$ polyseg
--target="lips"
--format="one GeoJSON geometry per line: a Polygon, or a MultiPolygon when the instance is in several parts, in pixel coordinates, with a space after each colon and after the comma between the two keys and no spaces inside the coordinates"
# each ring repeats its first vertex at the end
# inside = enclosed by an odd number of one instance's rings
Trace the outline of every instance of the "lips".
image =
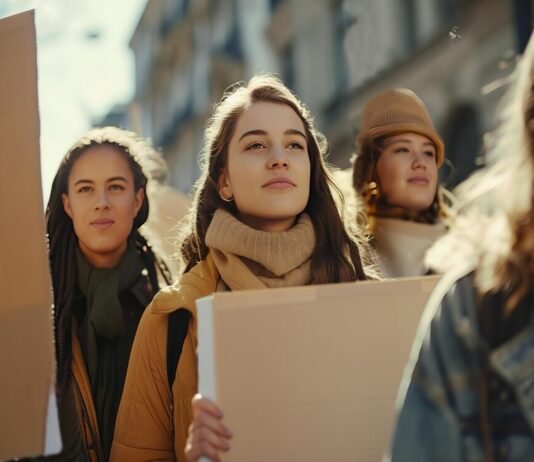
{"type": "Polygon", "coordinates": [[[262,185],[263,188],[282,189],[284,189],[296,186],[290,179],[283,177],[277,177],[267,181],[267,182],[262,185]]]}
{"type": "Polygon", "coordinates": [[[427,185],[429,182],[428,178],[423,176],[415,176],[408,179],[408,181],[409,183],[419,185],[427,185]]]}
{"type": "Polygon", "coordinates": [[[99,229],[105,229],[113,225],[115,220],[102,218],[101,219],[97,219],[89,223],[91,225],[99,229]]]}

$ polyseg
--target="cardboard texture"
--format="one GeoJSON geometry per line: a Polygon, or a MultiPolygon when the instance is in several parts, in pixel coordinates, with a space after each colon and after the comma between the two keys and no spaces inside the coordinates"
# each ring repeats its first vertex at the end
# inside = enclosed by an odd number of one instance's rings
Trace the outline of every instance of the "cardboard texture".
{"type": "Polygon", "coordinates": [[[221,457],[225,462],[254,460],[255,462],[305,460],[309,462],[342,461],[379,462],[389,442],[394,418],[394,401],[422,311],[439,277],[424,277],[375,282],[365,282],[215,294],[197,301],[199,329],[199,387],[202,394],[215,400],[225,412],[225,422],[234,433],[230,452],[221,457]]]}
{"type": "Polygon", "coordinates": [[[51,309],[51,288],[46,251],[39,153],[39,124],[37,90],[36,42],[33,10],[0,20],[0,196],[2,256],[0,262],[0,395],[0,460],[31,455],[39,455],[47,452],[58,451],[57,418],[54,399],[48,400],[53,389],[54,367],[51,309]],[[47,429],[47,416],[50,423],[47,429]]]}

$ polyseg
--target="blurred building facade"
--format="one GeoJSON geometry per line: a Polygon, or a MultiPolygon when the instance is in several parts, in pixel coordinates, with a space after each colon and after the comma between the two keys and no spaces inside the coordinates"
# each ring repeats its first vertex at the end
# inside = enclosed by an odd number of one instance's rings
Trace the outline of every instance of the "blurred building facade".
{"type": "Polygon", "coordinates": [[[383,89],[395,86],[410,87],[426,102],[438,129],[445,139],[447,155],[456,168],[445,168],[443,173],[448,185],[455,185],[474,168],[481,150],[482,134],[493,127],[496,105],[503,92],[503,84],[515,63],[518,0],[228,0],[149,0],[130,43],[136,62],[136,94],[127,111],[131,128],[152,139],[154,144],[162,148],[172,172],[172,184],[184,192],[188,192],[199,174],[198,155],[202,146],[202,134],[212,104],[219,100],[226,86],[260,71],[276,72],[309,106],[333,148],[328,161],[340,167],[349,167],[361,108],[367,99],[383,89]]]}

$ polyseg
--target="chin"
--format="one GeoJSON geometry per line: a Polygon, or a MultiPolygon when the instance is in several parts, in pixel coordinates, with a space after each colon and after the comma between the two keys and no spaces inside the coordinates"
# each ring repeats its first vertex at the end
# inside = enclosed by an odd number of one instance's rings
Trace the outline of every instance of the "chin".
{"type": "Polygon", "coordinates": [[[91,250],[95,253],[103,255],[112,254],[116,253],[121,247],[121,245],[95,245],[91,250]]]}
{"type": "Polygon", "coordinates": [[[296,212],[284,213],[272,213],[265,216],[265,220],[266,219],[274,221],[282,221],[294,219],[296,221],[301,212],[302,211],[294,211],[296,212]]]}

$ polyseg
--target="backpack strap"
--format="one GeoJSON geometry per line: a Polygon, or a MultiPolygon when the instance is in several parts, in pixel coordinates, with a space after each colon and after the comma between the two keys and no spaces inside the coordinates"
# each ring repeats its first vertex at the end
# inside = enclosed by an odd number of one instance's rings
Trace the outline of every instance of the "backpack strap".
{"type": "Polygon", "coordinates": [[[189,322],[191,315],[187,309],[181,308],[169,314],[168,319],[167,353],[167,373],[169,388],[172,392],[172,386],[174,382],[176,374],[176,371],[183,347],[183,344],[188,330],[189,322]]]}

